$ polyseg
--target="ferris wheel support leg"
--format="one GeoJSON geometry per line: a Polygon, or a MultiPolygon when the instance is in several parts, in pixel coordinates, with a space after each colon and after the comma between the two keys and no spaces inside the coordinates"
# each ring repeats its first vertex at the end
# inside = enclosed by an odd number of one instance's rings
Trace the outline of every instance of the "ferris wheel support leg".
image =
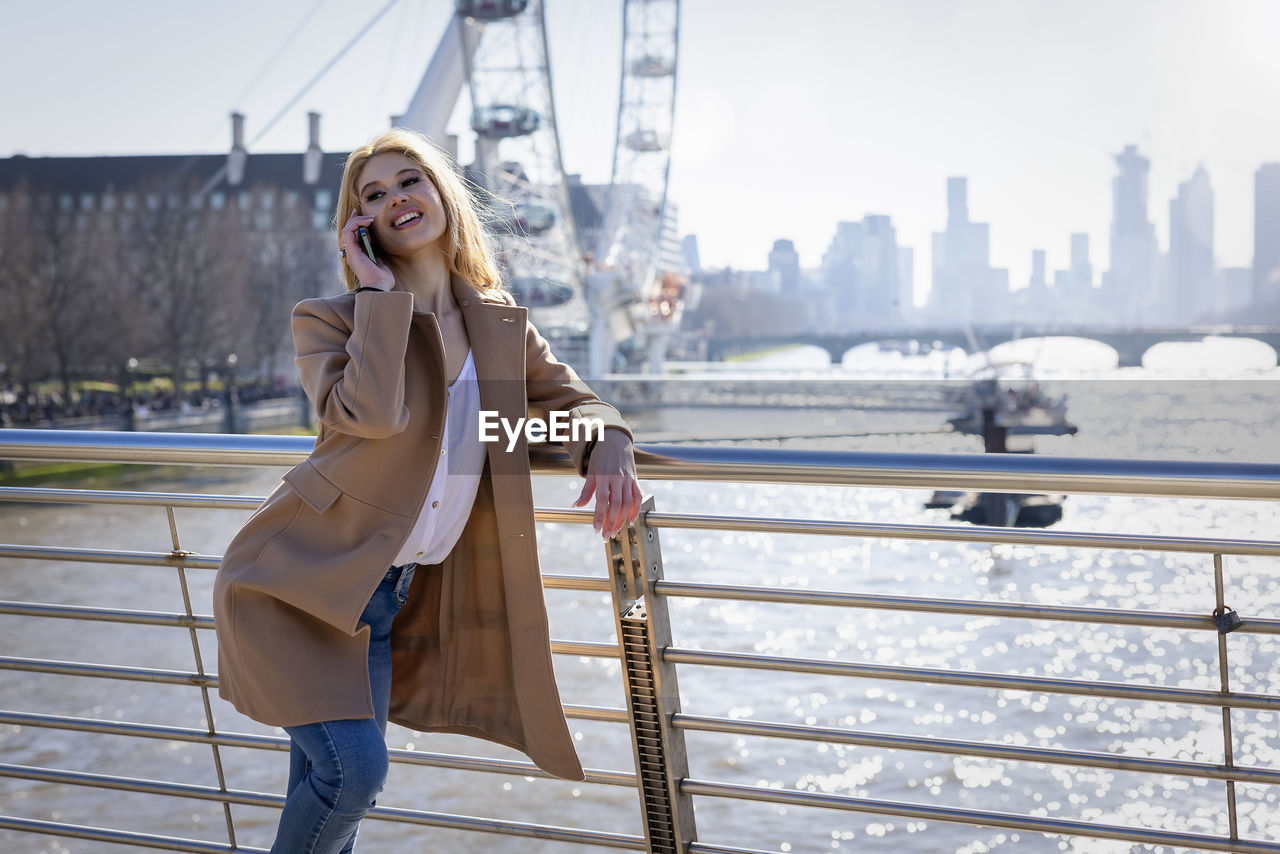
{"type": "Polygon", "coordinates": [[[591,313],[589,335],[589,362],[588,367],[590,378],[598,378],[612,372],[614,355],[616,351],[616,344],[609,326],[607,312],[593,310],[591,313]]]}
{"type": "Polygon", "coordinates": [[[651,375],[662,375],[668,343],[671,333],[671,329],[665,326],[651,325],[646,329],[646,356],[645,373],[651,375]]]}

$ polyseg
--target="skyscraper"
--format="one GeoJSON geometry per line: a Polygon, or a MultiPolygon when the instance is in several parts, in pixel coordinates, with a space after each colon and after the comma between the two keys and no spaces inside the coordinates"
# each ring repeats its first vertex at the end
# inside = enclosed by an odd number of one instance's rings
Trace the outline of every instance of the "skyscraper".
{"type": "Polygon", "coordinates": [[[1153,300],[1155,258],[1157,250],[1153,225],[1147,216],[1149,160],[1138,153],[1136,145],[1129,145],[1115,158],[1118,171],[1113,180],[1113,214],[1110,237],[1111,253],[1110,268],[1104,276],[1103,299],[1121,322],[1128,324],[1141,324],[1145,310],[1153,300]]]}
{"type": "Polygon", "coordinates": [[[1021,318],[1025,320],[1043,321],[1050,318],[1048,283],[1046,272],[1046,252],[1041,249],[1034,249],[1032,253],[1032,270],[1026,289],[1021,293],[1022,305],[1021,318]]]}
{"type": "Polygon", "coordinates": [[[1170,203],[1170,235],[1169,252],[1170,310],[1166,316],[1176,323],[1194,322],[1200,315],[1214,306],[1215,271],[1214,254],[1214,198],[1208,175],[1203,166],[1199,166],[1190,179],[1181,183],[1177,195],[1170,203]]]}
{"type": "Polygon", "coordinates": [[[700,256],[696,234],[688,234],[683,237],[681,241],[681,246],[685,265],[691,272],[696,273],[701,271],[700,256]]]}
{"type": "Polygon", "coordinates": [[[780,239],[775,241],[768,257],[768,271],[777,278],[780,293],[793,294],[798,290],[800,278],[800,265],[799,256],[793,242],[788,239],[780,239]]]}
{"type": "Polygon", "coordinates": [[[941,322],[961,322],[1003,319],[1007,318],[1008,290],[1007,270],[992,269],[989,260],[989,225],[969,221],[967,206],[967,178],[950,176],[947,180],[948,216],[946,231],[932,234],[932,255],[933,277],[929,298],[930,311],[941,322]]]}
{"type": "Polygon", "coordinates": [[[1280,162],[1263,164],[1255,173],[1254,222],[1253,298],[1256,303],[1274,305],[1280,301],[1280,162]]]}
{"type": "Polygon", "coordinates": [[[1079,232],[1070,234],[1070,256],[1071,260],[1070,269],[1074,288],[1081,293],[1091,293],[1094,286],[1093,268],[1090,259],[1090,239],[1088,233],[1079,232]]]}
{"type": "Polygon", "coordinates": [[[863,220],[866,238],[866,248],[863,254],[863,286],[858,301],[860,311],[867,316],[885,320],[898,316],[896,303],[899,298],[899,264],[896,231],[888,215],[868,215],[863,220]]]}
{"type": "Polygon", "coordinates": [[[914,319],[915,306],[914,285],[914,248],[899,245],[898,250],[898,275],[899,293],[897,301],[897,315],[899,319],[909,321],[914,319]]]}
{"type": "Polygon", "coordinates": [[[826,287],[835,298],[834,304],[838,311],[857,322],[898,320],[901,316],[900,254],[896,239],[896,231],[888,215],[868,215],[859,222],[838,222],[836,233],[823,257],[823,277],[826,287]]]}

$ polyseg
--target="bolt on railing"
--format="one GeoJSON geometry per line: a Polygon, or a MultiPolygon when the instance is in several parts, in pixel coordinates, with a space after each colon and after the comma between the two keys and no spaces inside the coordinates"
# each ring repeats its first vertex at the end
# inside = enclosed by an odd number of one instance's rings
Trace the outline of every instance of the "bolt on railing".
{"type": "MultiPolygon", "coordinates": [[[[639,521],[606,545],[608,577],[546,575],[547,589],[611,591],[618,644],[553,641],[556,654],[620,657],[628,709],[566,705],[570,718],[629,723],[636,773],[588,769],[588,783],[638,789],[644,836],[384,807],[374,809],[370,818],[631,850],[741,854],[755,851],[698,840],[695,819],[696,798],[727,798],[1096,838],[1234,852],[1280,852],[1276,841],[1240,838],[1235,783],[1280,784],[1280,769],[1236,764],[1231,726],[1233,709],[1280,710],[1280,695],[1230,690],[1226,633],[1280,635],[1280,620],[1251,614],[1240,617],[1226,605],[1223,554],[1280,557],[1280,543],[1272,541],[785,519],[662,513],[647,498],[639,521]],[[658,541],[661,528],[786,533],[849,537],[1155,550],[1213,555],[1215,613],[1202,614],[673,581],[665,578],[658,541]],[[1078,622],[1217,632],[1220,691],[723,652],[676,646],[671,637],[669,597],[862,609],[887,607],[922,613],[1078,622]],[[1224,762],[1212,763],[697,715],[681,710],[676,679],[679,666],[710,666],[1129,699],[1217,707],[1222,713],[1224,762]],[[1226,787],[1227,836],[691,779],[682,735],[689,730],[1220,780],[1226,787]]],[[[194,612],[185,570],[216,568],[218,557],[183,551],[172,508],[249,509],[259,498],[92,490],[1,488],[0,501],[132,504],[165,507],[173,548],[167,553],[17,545],[0,545],[0,558],[176,567],[183,598],[182,614],[0,601],[0,614],[187,628],[192,641],[195,671],[0,657],[0,669],[199,686],[207,724],[201,729],[2,711],[0,724],[209,744],[213,755],[218,787],[0,764],[1,777],[202,799],[221,803],[227,826],[227,844],[2,816],[0,829],[90,839],[178,851],[256,851],[237,844],[232,804],[278,807],[283,798],[228,787],[219,747],[286,750],[287,739],[218,731],[208,691],[217,681],[203,666],[196,633],[212,628],[212,619],[194,612]]],[[[641,478],[927,487],[936,486],[1276,500],[1280,495],[1280,466],[1126,462],[1045,458],[947,457],[644,447],[638,455],[641,478]]],[[[1,431],[0,458],[154,461],[200,464],[288,464],[304,458],[310,440],[261,437],[83,434],[1,431]]],[[[395,762],[527,776],[545,776],[529,763],[393,749],[395,762]]],[[[589,510],[538,509],[538,521],[587,523],[589,510]]],[[[568,474],[566,462],[543,460],[536,471],[568,474]]]]}

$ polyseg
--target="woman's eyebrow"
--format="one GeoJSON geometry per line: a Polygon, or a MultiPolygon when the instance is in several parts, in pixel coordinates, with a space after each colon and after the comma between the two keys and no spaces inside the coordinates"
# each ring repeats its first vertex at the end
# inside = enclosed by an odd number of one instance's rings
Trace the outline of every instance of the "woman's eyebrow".
{"type": "MultiPolygon", "coordinates": [[[[359,190],[359,195],[364,196],[369,187],[380,184],[381,182],[375,180],[367,183],[359,190]]],[[[410,167],[400,170],[396,175],[397,178],[406,173],[421,173],[419,169],[414,167],[410,167]]]]}

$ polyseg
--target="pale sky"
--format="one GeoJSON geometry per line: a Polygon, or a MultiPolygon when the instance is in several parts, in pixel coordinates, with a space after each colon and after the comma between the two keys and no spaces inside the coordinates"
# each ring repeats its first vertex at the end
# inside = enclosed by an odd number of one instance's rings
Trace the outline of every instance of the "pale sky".
{"type": "MultiPolygon", "coordinates": [[[[762,269],[774,238],[794,239],[804,266],[817,266],[838,222],[876,213],[891,215],[901,244],[915,247],[917,300],[929,287],[929,234],[945,226],[947,176],[968,176],[970,218],[991,224],[992,264],[1009,268],[1014,288],[1026,284],[1032,248],[1047,249],[1049,270],[1067,265],[1070,232],[1088,231],[1095,269],[1107,266],[1113,156],[1132,142],[1151,160],[1149,209],[1161,247],[1168,249],[1168,202],[1201,162],[1216,192],[1216,255],[1221,266],[1248,266],[1252,256],[1252,175],[1260,163],[1280,160],[1280,0],[683,0],[671,192],[680,209],[680,232],[697,234],[704,265],[762,269]]],[[[220,152],[229,147],[231,110],[246,112],[250,141],[384,4],[386,0],[221,0],[215,3],[178,3],[171,0],[0,0],[7,37],[0,55],[0,156],[220,152]]],[[[299,152],[306,144],[306,111],[322,112],[321,144],[328,151],[350,150],[404,110],[452,10],[451,0],[401,0],[250,150],[299,152]]],[[[591,182],[607,182],[617,103],[622,0],[545,0],[565,168],[591,182]]],[[[465,131],[465,108],[455,111],[456,130],[465,131]]]]}

